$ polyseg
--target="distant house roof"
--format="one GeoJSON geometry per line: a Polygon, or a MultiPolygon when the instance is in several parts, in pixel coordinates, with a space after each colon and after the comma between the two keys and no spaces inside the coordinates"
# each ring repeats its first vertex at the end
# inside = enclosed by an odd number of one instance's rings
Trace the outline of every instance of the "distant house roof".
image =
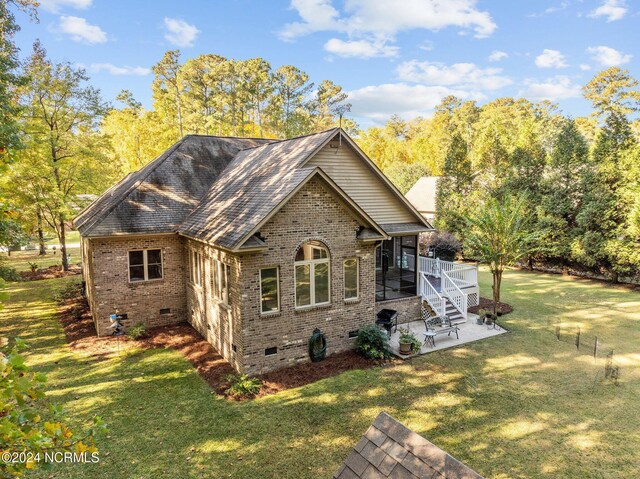
{"type": "Polygon", "coordinates": [[[405,196],[417,210],[423,214],[436,212],[436,194],[437,182],[440,177],[438,176],[426,176],[420,178],[405,195],[405,196]]]}
{"type": "Polygon", "coordinates": [[[385,478],[419,479],[423,478],[442,479],[483,479],[480,475],[447,453],[382,411],[334,475],[334,479],[385,478]]]}
{"type": "MultiPolygon", "coordinates": [[[[131,234],[177,233],[227,249],[237,251],[252,251],[266,246],[256,234],[259,228],[294,194],[312,178],[317,178],[347,205],[355,215],[361,219],[366,231],[360,231],[359,237],[363,242],[383,239],[400,227],[399,233],[407,234],[431,229],[428,224],[397,190],[390,187],[416,218],[416,222],[404,226],[388,224],[389,232],[377,223],[357,204],[318,166],[308,166],[304,163],[339,134],[351,141],[339,128],[286,140],[246,139],[189,135],[181,140],[141,170],[129,175],[80,213],[74,222],[82,236],[109,236],[131,234]]],[[[362,154],[363,161],[371,161],[362,154]]],[[[381,173],[374,171],[386,182],[381,173]]]]}

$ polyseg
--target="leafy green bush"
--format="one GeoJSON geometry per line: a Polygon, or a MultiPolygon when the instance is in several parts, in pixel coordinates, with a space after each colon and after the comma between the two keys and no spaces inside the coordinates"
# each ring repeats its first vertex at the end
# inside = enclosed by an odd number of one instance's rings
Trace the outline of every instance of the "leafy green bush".
{"type": "Polygon", "coordinates": [[[227,380],[232,384],[229,388],[224,391],[229,396],[237,398],[250,398],[258,394],[262,387],[262,381],[257,378],[248,376],[247,374],[235,375],[232,374],[227,376],[227,380]]]}
{"type": "Polygon", "coordinates": [[[357,352],[372,360],[381,360],[390,356],[388,345],[389,339],[386,333],[372,323],[371,325],[361,327],[358,331],[358,335],[356,341],[356,348],[357,352]]]}
{"type": "MultiPolygon", "coordinates": [[[[11,342],[6,338],[0,338],[0,391],[2,391],[2,417],[0,417],[0,450],[5,451],[21,451],[31,454],[35,457],[42,457],[45,452],[67,452],[86,453],[90,456],[98,454],[94,442],[94,437],[98,434],[106,431],[105,425],[101,418],[96,415],[93,419],[93,426],[83,436],[69,429],[66,417],[60,407],[50,402],[50,397],[44,393],[47,379],[45,373],[32,371],[19,351],[26,348],[26,344],[18,338],[11,342]]],[[[0,461],[0,477],[22,477],[30,469],[39,467],[44,461],[27,463],[23,461],[0,461]]]]}
{"type": "Polygon", "coordinates": [[[139,323],[135,325],[128,329],[127,333],[129,337],[135,340],[140,338],[144,336],[146,331],[146,327],[143,323],[139,323]]]}
{"type": "Polygon", "coordinates": [[[54,297],[54,301],[60,304],[64,303],[70,300],[78,298],[82,295],[82,285],[77,282],[70,282],[65,285],[61,290],[57,291],[54,297]]]}
{"type": "Polygon", "coordinates": [[[15,268],[6,265],[0,264],[0,278],[6,281],[21,281],[22,278],[15,268]]]}
{"type": "Polygon", "coordinates": [[[28,262],[29,265],[32,272],[36,272],[36,271],[39,267],[39,265],[37,263],[33,262],[28,262]]]}

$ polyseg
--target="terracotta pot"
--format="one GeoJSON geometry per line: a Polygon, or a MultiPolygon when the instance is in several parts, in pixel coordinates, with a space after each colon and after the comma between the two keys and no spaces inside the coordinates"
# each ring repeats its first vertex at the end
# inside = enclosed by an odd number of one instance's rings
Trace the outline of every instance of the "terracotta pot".
{"type": "Polygon", "coordinates": [[[412,343],[410,342],[401,342],[399,343],[400,347],[400,351],[399,349],[400,354],[407,355],[411,354],[411,347],[412,343]]]}

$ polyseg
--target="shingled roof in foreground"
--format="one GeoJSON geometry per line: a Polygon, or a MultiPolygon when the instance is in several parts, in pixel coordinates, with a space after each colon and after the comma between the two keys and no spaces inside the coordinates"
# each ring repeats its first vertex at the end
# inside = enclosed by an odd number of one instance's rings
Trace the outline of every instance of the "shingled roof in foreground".
{"type": "Polygon", "coordinates": [[[484,479],[480,475],[447,453],[382,411],[334,475],[334,479],[384,478],[403,479],[484,479]]]}

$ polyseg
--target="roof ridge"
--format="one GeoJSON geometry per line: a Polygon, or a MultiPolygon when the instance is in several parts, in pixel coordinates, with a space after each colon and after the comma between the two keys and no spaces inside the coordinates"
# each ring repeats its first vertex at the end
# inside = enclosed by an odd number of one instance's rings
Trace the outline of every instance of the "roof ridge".
{"type": "Polygon", "coordinates": [[[240,139],[255,140],[276,141],[280,141],[279,139],[275,138],[257,137],[235,136],[211,135],[193,133],[189,133],[182,138],[191,137],[217,138],[222,139],[240,139]]]}
{"type": "Polygon", "coordinates": [[[304,138],[317,135],[325,134],[331,131],[336,130],[340,130],[339,126],[329,129],[318,132],[310,133],[302,135],[296,137],[281,139],[275,139],[274,141],[253,147],[250,147],[239,150],[239,152],[257,149],[286,142],[294,140],[298,140],[304,138]]]}

